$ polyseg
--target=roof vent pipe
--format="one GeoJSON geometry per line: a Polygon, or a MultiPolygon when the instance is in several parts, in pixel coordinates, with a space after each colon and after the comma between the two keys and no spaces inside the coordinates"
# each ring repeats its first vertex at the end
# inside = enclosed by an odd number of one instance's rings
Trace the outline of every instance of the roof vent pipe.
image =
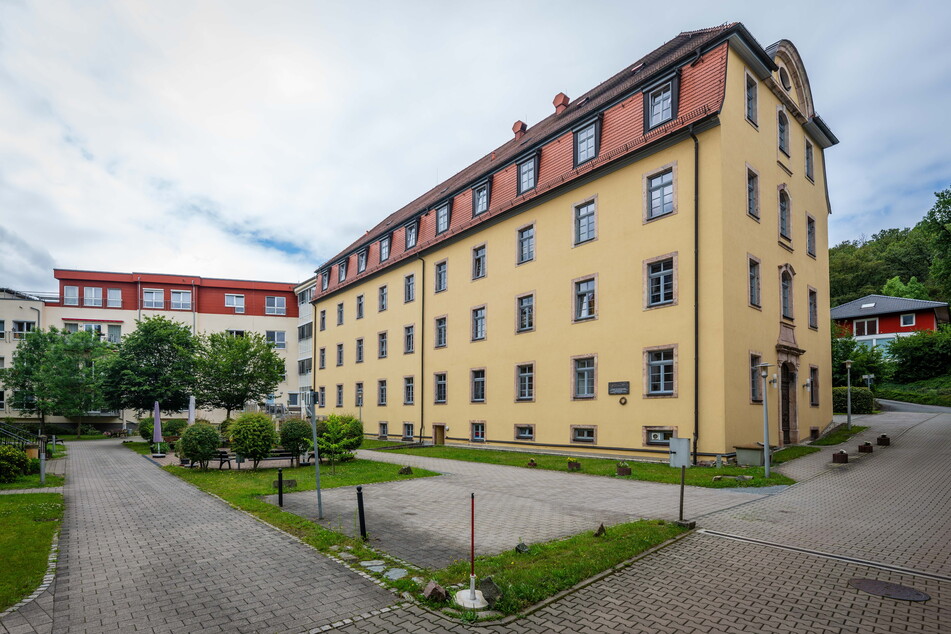
{"type": "Polygon", "coordinates": [[[568,106],[570,101],[569,97],[562,92],[559,92],[554,98],[553,103],[555,110],[556,115],[561,113],[566,110],[568,106]]]}
{"type": "Polygon", "coordinates": [[[516,142],[520,139],[525,135],[527,127],[525,123],[518,119],[513,125],[512,129],[514,133],[516,142]]]}

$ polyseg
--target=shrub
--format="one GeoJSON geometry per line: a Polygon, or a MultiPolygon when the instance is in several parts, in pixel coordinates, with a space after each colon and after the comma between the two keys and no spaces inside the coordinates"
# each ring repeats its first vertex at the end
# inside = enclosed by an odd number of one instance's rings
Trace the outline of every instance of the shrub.
{"type": "Polygon", "coordinates": [[[280,431],[280,443],[285,450],[292,451],[296,457],[294,458],[299,467],[299,456],[305,451],[312,442],[310,439],[312,434],[311,426],[301,419],[287,419],[282,423],[280,431]]]}
{"type": "Polygon", "coordinates": [[[188,425],[187,419],[175,418],[177,419],[169,419],[162,422],[162,428],[163,436],[181,436],[183,432],[188,425]]]}
{"type": "MultiPolygon", "coordinates": [[[[868,388],[852,386],[852,414],[869,414],[873,413],[874,403],[874,399],[871,391],[868,388]]],[[[833,411],[842,413],[847,411],[847,387],[835,387],[833,390],[833,411]]]]}
{"type": "Polygon", "coordinates": [[[185,429],[178,443],[178,451],[183,459],[198,462],[202,470],[207,470],[208,462],[217,454],[220,437],[218,432],[211,424],[197,422],[185,429]]]}
{"type": "Polygon", "coordinates": [[[318,436],[318,446],[322,458],[328,460],[335,472],[335,463],[354,458],[353,451],[361,445],[363,440],[363,429],[362,422],[352,416],[331,414],[326,420],[326,426],[323,434],[318,436]]]}
{"type": "Polygon", "coordinates": [[[140,419],[138,429],[140,435],[146,442],[152,442],[153,433],[154,429],[153,424],[153,419],[151,417],[140,419]]]}
{"type": "Polygon", "coordinates": [[[951,326],[945,324],[937,331],[919,331],[908,337],[900,337],[889,343],[889,354],[895,362],[895,381],[901,383],[910,383],[951,374],[951,326]]]}
{"type": "Polygon", "coordinates": [[[39,474],[41,469],[40,466],[40,460],[37,458],[28,458],[28,465],[24,472],[28,475],[39,474]]]}
{"type": "Polygon", "coordinates": [[[255,412],[247,412],[239,416],[230,426],[231,445],[236,454],[240,455],[252,461],[253,469],[257,469],[260,460],[266,457],[277,441],[277,436],[272,419],[266,414],[255,412]]]}
{"type": "Polygon", "coordinates": [[[14,482],[21,476],[25,474],[29,464],[27,456],[25,452],[10,445],[0,445],[0,482],[5,483],[10,483],[14,482]]]}
{"type": "Polygon", "coordinates": [[[82,435],[97,435],[101,434],[101,431],[93,425],[80,425],[80,431],[82,435]]]}
{"type": "Polygon", "coordinates": [[[226,418],[225,420],[221,422],[218,426],[219,434],[221,435],[223,442],[230,442],[230,429],[235,419],[226,418]]]}

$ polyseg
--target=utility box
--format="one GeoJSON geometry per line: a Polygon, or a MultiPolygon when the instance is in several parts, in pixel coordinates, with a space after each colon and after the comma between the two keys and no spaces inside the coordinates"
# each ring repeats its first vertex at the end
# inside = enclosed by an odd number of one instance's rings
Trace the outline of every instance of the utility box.
{"type": "Polygon", "coordinates": [[[677,468],[690,466],[690,438],[679,438],[673,437],[669,439],[670,462],[670,466],[677,468]]]}

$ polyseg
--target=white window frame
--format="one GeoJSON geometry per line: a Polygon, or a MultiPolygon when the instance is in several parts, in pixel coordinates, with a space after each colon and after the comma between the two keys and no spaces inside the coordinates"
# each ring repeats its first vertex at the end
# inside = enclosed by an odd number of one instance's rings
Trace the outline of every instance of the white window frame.
{"type": "Polygon", "coordinates": [[[535,395],[535,363],[524,363],[516,365],[516,401],[525,402],[534,401],[535,395]]]}
{"type": "Polygon", "coordinates": [[[170,309],[175,310],[191,310],[192,308],[191,290],[170,290],[170,309]]]}
{"type": "Polygon", "coordinates": [[[517,230],[517,246],[516,263],[520,265],[535,260],[535,225],[531,224],[517,230]]]}
{"type": "Polygon", "coordinates": [[[853,335],[856,337],[877,336],[880,334],[879,329],[879,320],[876,316],[872,318],[858,319],[853,319],[853,335]],[[874,332],[869,332],[869,325],[874,324],[874,332]],[[859,324],[862,324],[862,332],[859,334],[859,324]]]}
{"type": "Polygon", "coordinates": [[[286,335],[285,331],[266,331],[266,340],[273,345],[275,349],[286,349],[286,335]]]}
{"type": "Polygon", "coordinates": [[[673,119],[674,111],[674,92],[673,82],[669,81],[651,90],[648,96],[648,127],[653,128],[673,119]]]}
{"type": "Polygon", "coordinates": [[[573,298],[573,321],[578,322],[591,320],[597,317],[597,284],[596,277],[593,276],[573,281],[573,287],[574,291],[573,298]],[[590,288],[587,286],[590,282],[590,288]]]}
{"type": "Polygon", "coordinates": [[[347,272],[347,268],[348,260],[346,259],[341,261],[337,264],[338,276],[338,283],[342,283],[346,280],[347,272]]]}
{"type": "Polygon", "coordinates": [[[380,261],[381,263],[389,259],[390,255],[391,238],[390,236],[386,236],[380,239],[380,261]]]}
{"type": "Polygon", "coordinates": [[[148,309],[164,309],[164,289],[147,289],[142,289],[143,297],[143,308],[148,309]],[[160,299],[154,300],[156,293],[160,299]]]}
{"type": "Polygon", "coordinates": [[[435,225],[436,223],[436,235],[439,235],[448,231],[451,225],[451,212],[449,203],[446,203],[437,207],[436,212],[435,225]]]}
{"type": "Polygon", "coordinates": [[[471,310],[471,341],[482,341],[486,339],[487,331],[486,323],[487,313],[486,305],[476,307],[471,310]]]}
{"type": "Polygon", "coordinates": [[[91,307],[103,307],[103,295],[101,287],[92,287],[88,286],[84,288],[84,292],[83,305],[91,307]]]}
{"type": "Polygon", "coordinates": [[[434,292],[438,293],[447,290],[448,284],[448,261],[444,260],[434,264],[434,292]]]}
{"type": "Polygon", "coordinates": [[[409,274],[404,277],[404,303],[407,303],[415,301],[415,274],[409,274]]]}
{"type": "Polygon", "coordinates": [[[912,327],[916,325],[916,313],[908,313],[906,314],[900,314],[900,327],[912,327]],[[909,320],[906,324],[906,318],[910,318],[910,322],[909,320]]]}
{"type": "Polygon", "coordinates": [[[671,396],[676,394],[676,347],[660,347],[647,350],[645,354],[647,378],[647,396],[671,396]],[[669,352],[669,358],[665,357],[669,352]]]}
{"type": "Polygon", "coordinates": [[[435,317],[434,330],[434,348],[442,348],[447,346],[448,340],[448,317],[446,316],[435,317]]]}
{"type": "Polygon", "coordinates": [[[472,252],[472,278],[473,280],[485,278],[487,274],[487,248],[485,244],[474,246],[472,252]]]}
{"type": "Polygon", "coordinates": [[[79,306],[79,286],[64,286],[63,306],[79,306]]]}
{"type": "Polygon", "coordinates": [[[434,404],[443,404],[447,403],[448,397],[448,381],[446,372],[438,372],[434,374],[434,404]]]}
{"type": "Polygon", "coordinates": [[[487,389],[486,370],[483,368],[474,368],[470,370],[470,402],[475,403],[485,403],[487,389]]]}
{"type": "Polygon", "coordinates": [[[122,308],[122,293],[121,289],[115,288],[108,288],[107,291],[107,307],[114,308],[122,308]]]}
{"type": "Polygon", "coordinates": [[[239,314],[243,314],[245,311],[245,296],[242,294],[225,294],[225,307],[231,307],[234,309],[234,313],[239,314]]]}
{"type": "Polygon", "coordinates": [[[265,315],[286,315],[286,298],[281,296],[266,296],[265,311],[265,315]]]}
{"type": "Polygon", "coordinates": [[[572,393],[572,398],[576,400],[590,400],[596,398],[597,390],[597,359],[595,355],[577,357],[572,359],[573,380],[572,393]]]}
{"type": "Polygon", "coordinates": [[[587,243],[597,238],[597,209],[596,200],[592,199],[576,205],[573,208],[573,234],[575,246],[587,243]]]}
{"type": "Polygon", "coordinates": [[[667,167],[646,176],[646,217],[649,221],[673,214],[677,209],[677,204],[675,190],[675,171],[673,167],[667,167]]]}
{"type": "Polygon", "coordinates": [[[486,439],[485,434],[485,423],[480,421],[481,422],[470,422],[470,434],[471,442],[485,442],[486,439]]]}
{"type": "Polygon", "coordinates": [[[415,376],[408,376],[404,377],[403,390],[403,405],[415,405],[415,376]]]}
{"type": "Polygon", "coordinates": [[[530,332],[535,330],[535,295],[532,293],[516,297],[516,333],[530,332]]]}

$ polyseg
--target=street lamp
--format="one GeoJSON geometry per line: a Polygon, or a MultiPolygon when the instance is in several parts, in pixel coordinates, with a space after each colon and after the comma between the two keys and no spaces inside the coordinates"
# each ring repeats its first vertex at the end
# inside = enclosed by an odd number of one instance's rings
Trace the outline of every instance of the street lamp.
{"type": "Polygon", "coordinates": [[[763,443],[764,461],[764,471],[766,479],[770,477],[769,429],[768,414],[768,388],[769,384],[768,379],[769,374],[768,369],[772,364],[765,363],[755,366],[761,369],[760,374],[763,380],[763,433],[764,439],[763,443]]]}
{"type": "Polygon", "coordinates": [[[362,385],[357,388],[357,402],[359,409],[359,417],[362,426],[363,421],[362,417],[363,395],[363,389],[362,385]]]}
{"type": "Polygon", "coordinates": [[[846,360],[844,363],[847,370],[847,429],[851,431],[851,410],[852,412],[851,403],[851,369],[853,362],[852,360],[846,360]]]}

